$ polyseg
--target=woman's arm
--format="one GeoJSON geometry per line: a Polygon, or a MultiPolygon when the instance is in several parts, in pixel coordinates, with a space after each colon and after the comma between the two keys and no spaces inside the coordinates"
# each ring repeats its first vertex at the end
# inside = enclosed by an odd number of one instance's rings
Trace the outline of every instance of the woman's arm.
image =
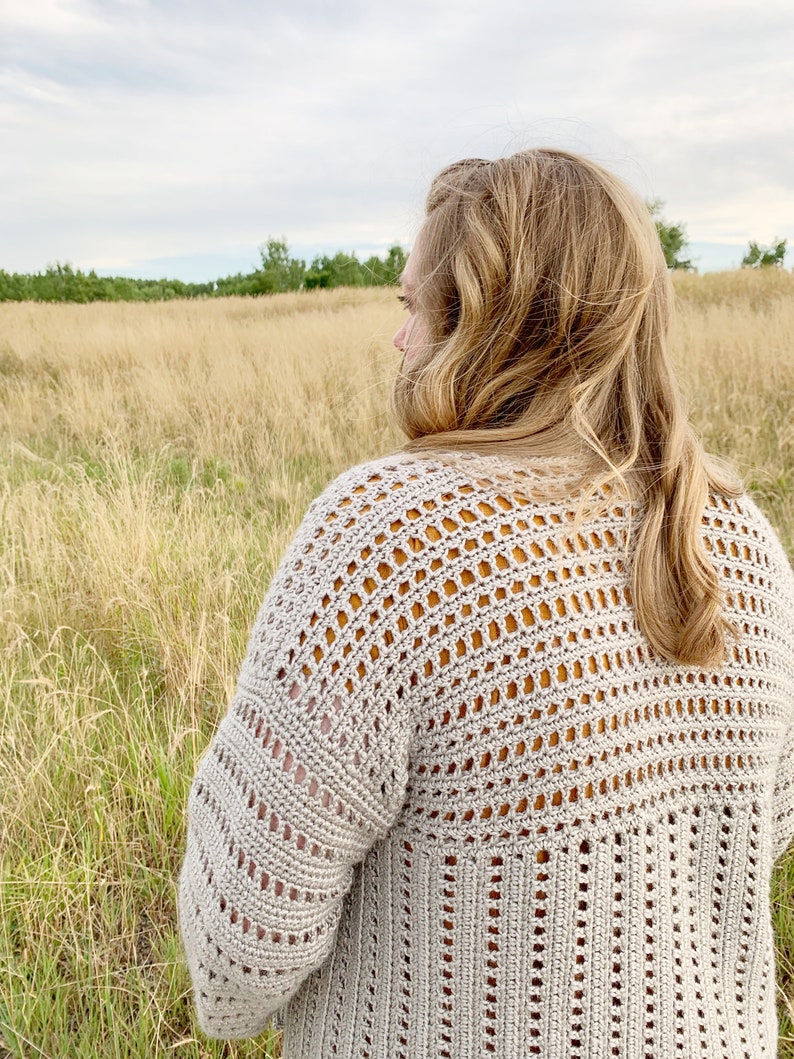
{"type": "Polygon", "coordinates": [[[344,898],[351,884],[354,866],[389,828],[403,803],[412,726],[404,677],[406,653],[399,650],[406,621],[384,605],[395,563],[387,503],[376,504],[370,482],[362,489],[348,471],[311,506],[272,583],[253,630],[234,699],[198,769],[189,798],[187,850],[178,886],[180,927],[193,983],[200,1026],[210,1037],[233,1038],[254,1036],[331,952],[344,898]]]}

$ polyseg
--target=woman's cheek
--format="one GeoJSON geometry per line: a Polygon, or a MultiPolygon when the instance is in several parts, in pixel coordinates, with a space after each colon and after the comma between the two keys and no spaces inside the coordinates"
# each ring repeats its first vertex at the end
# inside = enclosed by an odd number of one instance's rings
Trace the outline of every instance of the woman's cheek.
{"type": "Polygon", "coordinates": [[[412,359],[419,355],[425,346],[427,338],[427,333],[426,329],[418,317],[412,317],[406,332],[405,341],[405,347],[406,359],[412,359]]]}

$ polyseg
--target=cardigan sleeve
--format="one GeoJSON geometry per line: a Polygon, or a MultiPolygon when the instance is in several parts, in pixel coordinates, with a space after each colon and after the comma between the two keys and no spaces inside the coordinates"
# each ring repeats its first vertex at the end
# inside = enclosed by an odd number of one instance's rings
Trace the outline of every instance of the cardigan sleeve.
{"type": "Polygon", "coordinates": [[[787,668],[790,677],[788,691],[788,722],[776,768],[773,795],[773,824],[772,855],[773,863],[785,852],[794,836],[794,573],[785,551],[771,528],[776,567],[773,575],[779,591],[782,595],[779,608],[784,635],[783,650],[786,656],[787,668]]]}
{"type": "Polygon", "coordinates": [[[357,488],[347,472],[314,501],[274,577],[254,625],[233,700],[197,770],[189,796],[187,845],[178,890],[179,921],[201,1027],[208,1036],[228,1039],[256,1036],[330,953],[354,867],[391,826],[404,800],[412,725],[408,712],[408,691],[401,640],[405,618],[391,618],[389,584],[396,563],[383,504],[361,503],[367,486],[357,488]]]}
{"type": "Polygon", "coordinates": [[[773,863],[785,852],[794,836],[794,572],[789,558],[774,528],[766,516],[753,505],[761,531],[769,566],[769,578],[775,589],[775,613],[771,617],[780,637],[779,647],[782,657],[782,668],[788,675],[787,687],[782,694],[786,710],[780,751],[775,770],[772,803],[772,857],[773,863]]]}
{"type": "Polygon", "coordinates": [[[777,767],[775,776],[773,806],[773,845],[772,860],[777,860],[786,850],[794,834],[794,723],[788,731],[777,767]]]}

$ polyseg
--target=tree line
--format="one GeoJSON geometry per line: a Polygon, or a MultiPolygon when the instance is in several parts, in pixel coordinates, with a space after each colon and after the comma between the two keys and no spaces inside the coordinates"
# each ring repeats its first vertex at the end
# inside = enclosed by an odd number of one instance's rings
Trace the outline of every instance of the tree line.
{"type": "MultiPolygon", "coordinates": [[[[374,255],[361,262],[355,254],[317,255],[307,267],[306,261],[291,256],[286,240],[271,237],[259,247],[260,265],[249,273],[239,273],[203,283],[184,282],[176,279],[138,279],[126,277],[100,277],[94,270],[84,272],[67,264],[57,263],[38,273],[10,273],[0,269],[0,301],[78,302],[111,301],[157,301],[174,299],[220,297],[232,295],[257,296],[283,292],[343,286],[379,286],[397,284],[408,254],[399,244],[391,246],[383,258],[374,255]]],[[[688,243],[684,224],[668,222],[661,214],[663,203],[658,199],[646,204],[654,220],[668,267],[675,270],[695,271],[688,254],[688,243]]],[[[782,267],[786,253],[786,239],[776,240],[767,246],[751,241],[740,265],[747,268],[782,267]]]]}
{"type": "Polygon", "coordinates": [[[203,283],[184,282],[176,279],[139,279],[119,276],[101,277],[93,270],[84,272],[67,264],[57,263],[36,274],[11,273],[0,269],[0,301],[78,302],[111,301],[155,301],[182,298],[202,298],[236,295],[256,296],[283,292],[342,286],[380,286],[398,283],[407,258],[407,252],[399,245],[392,246],[382,258],[374,255],[363,261],[354,254],[317,255],[307,267],[305,261],[291,256],[285,240],[270,237],[260,248],[260,265],[249,273],[239,273],[203,283]]]}
{"type": "MultiPolygon", "coordinates": [[[[671,223],[660,216],[663,203],[657,199],[646,203],[655,223],[668,268],[673,270],[696,271],[692,261],[686,255],[688,251],[688,242],[684,225],[680,223],[671,223]]],[[[783,267],[787,246],[787,239],[776,239],[770,245],[763,245],[751,240],[739,267],[750,268],[783,267]]]]}

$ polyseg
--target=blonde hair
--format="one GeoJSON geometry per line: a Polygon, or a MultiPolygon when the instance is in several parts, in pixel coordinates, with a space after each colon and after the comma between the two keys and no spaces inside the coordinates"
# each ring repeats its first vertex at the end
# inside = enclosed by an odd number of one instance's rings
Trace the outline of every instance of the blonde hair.
{"type": "Polygon", "coordinates": [[[426,216],[414,251],[417,277],[413,309],[422,320],[429,339],[399,372],[392,391],[391,408],[408,439],[405,451],[473,449],[520,459],[558,454],[581,458],[581,487],[591,496],[618,490],[642,503],[643,512],[633,537],[632,596],[638,624],[657,655],[679,663],[713,666],[725,660],[728,635],[736,631],[726,617],[716,571],[705,550],[700,526],[709,491],[736,497],[742,485],[723,465],[706,455],[687,418],[666,348],[673,303],[672,287],[658,236],[647,207],[617,178],[591,160],[557,149],[535,149],[492,161],[470,158],[443,169],[430,186],[426,216]]]}

